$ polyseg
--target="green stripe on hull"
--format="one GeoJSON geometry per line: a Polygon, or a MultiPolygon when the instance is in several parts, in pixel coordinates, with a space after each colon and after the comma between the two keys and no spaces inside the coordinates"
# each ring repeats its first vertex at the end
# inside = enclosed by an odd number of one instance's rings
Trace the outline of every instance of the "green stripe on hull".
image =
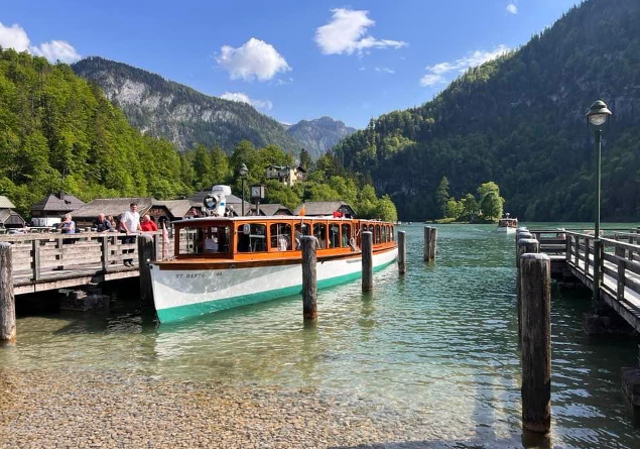
{"type": "MultiPolygon", "coordinates": [[[[275,299],[300,294],[303,285],[297,285],[289,287],[223,299],[210,301],[189,305],[157,310],[157,316],[161,323],[166,323],[178,321],[197,316],[223,310],[230,309],[272,300],[275,299]]],[[[318,281],[318,289],[322,289],[331,287],[352,281],[361,277],[361,271],[318,281]]],[[[388,266],[396,260],[395,258],[390,261],[373,268],[375,272],[380,271],[388,266]]]]}

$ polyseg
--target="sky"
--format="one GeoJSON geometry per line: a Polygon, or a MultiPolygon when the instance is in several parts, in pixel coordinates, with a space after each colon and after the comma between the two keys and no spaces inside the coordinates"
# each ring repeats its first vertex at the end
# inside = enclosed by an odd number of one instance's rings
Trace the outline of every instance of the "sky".
{"type": "Polygon", "coordinates": [[[371,118],[391,111],[420,105],[431,99],[468,68],[525,44],[532,36],[550,26],[580,0],[353,0],[343,3],[338,0],[199,0],[118,0],[100,1],[0,0],[0,46],[13,48],[56,61],[71,63],[83,57],[96,55],[142,68],[210,95],[252,103],[259,111],[290,124],[327,115],[356,128],[364,128],[371,118]]]}

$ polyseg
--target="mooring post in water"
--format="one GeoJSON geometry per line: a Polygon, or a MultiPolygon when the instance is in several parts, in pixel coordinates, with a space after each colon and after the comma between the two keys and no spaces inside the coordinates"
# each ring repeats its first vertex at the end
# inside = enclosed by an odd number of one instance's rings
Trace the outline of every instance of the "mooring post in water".
{"type": "Polygon", "coordinates": [[[150,262],[154,262],[156,259],[155,247],[152,236],[144,234],[140,234],[137,239],[138,243],[139,278],[140,282],[140,299],[142,305],[148,305],[153,304],[153,294],[150,270],[150,262]]]}
{"type": "Polygon", "coordinates": [[[437,228],[425,226],[424,231],[424,261],[431,261],[435,260],[436,255],[437,235],[437,228]]]}
{"type": "Polygon", "coordinates": [[[361,238],[362,244],[362,288],[363,292],[368,292],[373,290],[373,233],[369,231],[362,232],[361,238]]]}
{"type": "Polygon", "coordinates": [[[406,235],[405,231],[398,231],[398,268],[399,274],[404,275],[406,272],[406,238],[405,240],[406,235]]]}
{"type": "Polygon", "coordinates": [[[313,236],[303,236],[301,240],[302,257],[303,303],[303,314],[304,320],[317,320],[317,239],[313,236]]]}
{"type": "Polygon", "coordinates": [[[551,324],[550,320],[551,304],[551,264],[549,256],[545,254],[522,254],[520,263],[521,273],[520,277],[522,301],[522,335],[521,340],[522,352],[522,415],[524,428],[533,432],[547,433],[550,428],[551,360],[551,324]]]}
{"type": "Polygon", "coordinates": [[[429,243],[430,237],[430,227],[426,226],[424,228],[424,255],[423,260],[428,262],[429,258],[429,254],[430,242],[429,243]]]}
{"type": "Polygon", "coordinates": [[[16,339],[16,327],[15,304],[15,300],[13,288],[12,259],[12,244],[5,242],[0,243],[0,344],[5,343],[13,343],[16,339]]]}
{"type": "Polygon", "coordinates": [[[539,253],[539,244],[538,240],[531,238],[522,238],[518,241],[516,263],[517,263],[516,280],[517,317],[518,319],[518,335],[520,336],[522,333],[522,299],[520,282],[521,274],[521,256],[526,253],[539,253]]]}

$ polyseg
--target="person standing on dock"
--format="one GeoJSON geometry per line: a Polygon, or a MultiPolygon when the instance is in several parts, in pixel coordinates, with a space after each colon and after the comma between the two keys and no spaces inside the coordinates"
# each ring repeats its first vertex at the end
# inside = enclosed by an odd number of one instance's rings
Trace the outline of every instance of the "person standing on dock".
{"type": "Polygon", "coordinates": [[[95,227],[97,232],[108,232],[113,230],[113,227],[110,221],[106,218],[105,214],[101,213],[102,214],[99,214],[97,219],[94,224],[94,228],[95,227]]]}
{"type": "MultiPolygon", "coordinates": [[[[130,203],[130,210],[124,212],[122,217],[121,224],[127,236],[123,239],[123,243],[130,244],[136,242],[137,233],[141,231],[140,222],[140,215],[138,212],[138,207],[137,203],[130,203]]],[[[124,260],[124,266],[132,266],[133,259],[128,259],[124,260]]],[[[126,253],[133,253],[134,249],[125,250],[126,253]]]]}

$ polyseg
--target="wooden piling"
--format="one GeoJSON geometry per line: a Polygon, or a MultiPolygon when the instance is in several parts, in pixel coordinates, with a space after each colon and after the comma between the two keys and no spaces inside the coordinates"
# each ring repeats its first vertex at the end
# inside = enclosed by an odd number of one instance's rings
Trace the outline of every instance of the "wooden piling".
{"type": "Polygon", "coordinates": [[[522,336],[522,298],[520,281],[521,277],[521,255],[528,253],[539,253],[539,241],[532,238],[523,238],[518,241],[516,263],[517,267],[516,276],[516,290],[517,306],[518,328],[518,334],[522,336]]]}
{"type": "Polygon", "coordinates": [[[430,231],[431,228],[425,225],[424,230],[424,243],[423,260],[425,261],[429,261],[430,247],[430,242],[429,242],[431,234],[430,231]]]}
{"type": "Polygon", "coordinates": [[[550,317],[551,307],[550,303],[551,297],[551,262],[549,256],[545,254],[523,254],[520,261],[521,273],[522,315],[522,387],[521,391],[523,427],[530,431],[540,433],[547,433],[550,428],[551,364],[551,326],[550,317]]]}
{"type": "Polygon", "coordinates": [[[305,321],[310,321],[317,320],[317,239],[313,236],[303,236],[301,240],[302,256],[302,271],[303,287],[302,291],[303,297],[303,317],[305,321]]]}
{"type": "Polygon", "coordinates": [[[433,227],[425,226],[424,231],[424,261],[431,261],[435,260],[436,255],[437,239],[437,228],[433,227]]]}
{"type": "Polygon", "coordinates": [[[398,231],[398,270],[400,275],[404,275],[406,272],[406,231],[398,231]]]}
{"type": "MultiPolygon", "coordinates": [[[[593,290],[593,301],[596,307],[600,300],[600,293],[602,274],[602,249],[603,247],[602,242],[598,237],[593,241],[594,261],[593,290]]],[[[586,250],[587,245],[585,240],[585,269],[586,267],[586,261],[588,257],[586,250]]],[[[586,269],[584,274],[588,275],[588,271],[586,269]]]]}
{"type": "Polygon", "coordinates": [[[12,244],[3,241],[0,245],[0,344],[15,342],[16,338],[15,298],[13,288],[12,244]]]}
{"type": "Polygon", "coordinates": [[[149,262],[156,261],[155,246],[151,235],[141,234],[137,236],[138,246],[139,275],[140,285],[140,299],[142,305],[148,305],[153,304],[153,293],[149,262]]]}
{"type": "Polygon", "coordinates": [[[362,233],[362,288],[363,292],[368,292],[373,290],[373,234],[369,230],[362,233]]]}

